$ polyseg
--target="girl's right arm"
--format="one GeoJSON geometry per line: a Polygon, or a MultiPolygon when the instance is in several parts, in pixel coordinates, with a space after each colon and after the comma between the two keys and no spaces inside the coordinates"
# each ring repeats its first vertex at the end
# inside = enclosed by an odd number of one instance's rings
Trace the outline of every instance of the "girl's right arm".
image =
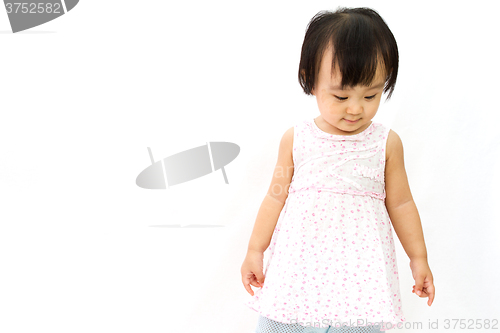
{"type": "Polygon", "coordinates": [[[294,128],[290,127],[284,134],[281,140],[279,150],[278,159],[269,189],[259,209],[251,237],[249,243],[246,257],[241,268],[242,280],[246,290],[253,296],[253,292],[249,284],[261,288],[265,278],[263,274],[263,254],[269,245],[280,214],[288,195],[288,191],[293,175],[294,168],[292,155],[293,145],[294,128]]]}

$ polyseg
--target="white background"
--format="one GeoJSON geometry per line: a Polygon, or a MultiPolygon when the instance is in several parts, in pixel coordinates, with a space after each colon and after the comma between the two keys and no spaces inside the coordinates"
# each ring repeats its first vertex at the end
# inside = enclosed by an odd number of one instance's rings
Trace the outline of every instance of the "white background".
{"type": "MultiPolygon", "coordinates": [[[[421,218],[431,267],[437,291],[433,306],[411,293],[413,282],[408,259],[395,234],[403,308],[407,322],[438,322],[443,333],[446,319],[500,319],[499,260],[499,122],[498,6],[496,1],[455,2],[421,1],[407,5],[399,1],[282,1],[222,2],[116,1],[81,1],[71,12],[57,19],[24,32],[12,34],[6,12],[0,10],[0,304],[0,333],[62,332],[168,332],[253,333],[258,315],[242,303],[248,295],[241,282],[240,269],[258,210],[270,183],[282,134],[299,121],[319,115],[315,98],[302,93],[297,77],[301,46],[308,21],[320,10],[364,6],[377,10],[389,25],[399,45],[400,70],[393,98],[380,106],[375,120],[390,126],[403,140],[408,178],[421,218]],[[226,167],[229,184],[225,184],[221,171],[165,190],[146,190],[135,185],[136,176],[151,163],[147,147],[151,147],[155,160],[204,144],[208,141],[228,141],[240,145],[240,155],[226,167]],[[222,225],[209,228],[171,228],[175,224],[222,225]]],[[[428,330],[408,329],[394,331],[423,332],[428,330]]]]}

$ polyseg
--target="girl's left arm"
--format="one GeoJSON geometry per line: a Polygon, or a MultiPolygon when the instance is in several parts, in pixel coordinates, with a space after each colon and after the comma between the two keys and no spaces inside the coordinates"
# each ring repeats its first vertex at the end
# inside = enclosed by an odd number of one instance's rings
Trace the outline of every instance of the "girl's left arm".
{"type": "Polygon", "coordinates": [[[419,297],[429,297],[428,303],[429,307],[433,301],[435,293],[432,274],[428,265],[427,258],[427,252],[424,239],[420,218],[410,190],[404,164],[404,157],[403,146],[400,138],[394,131],[390,130],[387,141],[386,154],[385,177],[385,186],[386,196],[385,203],[391,222],[398,237],[405,251],[410,259],[410,265],[415,282],[414,289],[419,297]]]}

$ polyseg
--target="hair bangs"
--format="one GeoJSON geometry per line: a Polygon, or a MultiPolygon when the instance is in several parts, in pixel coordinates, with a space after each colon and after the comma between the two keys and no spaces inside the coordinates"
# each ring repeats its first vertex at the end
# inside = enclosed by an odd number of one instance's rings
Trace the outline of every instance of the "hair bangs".
{"type": "Polygon", "coordinates": [[[337,65],[342,78],[341,83],[342,89],[346,87],[353,87],[359,85],[363,85],[367,86],[371,85],[375,77],[378,67],[382,65],[380,51],[375,38],[373,28],[364,20],[353,15],[347,18],[341,26],[332,35],[332,39],[330,45],[333,45],[332,66],[332,74],[337,65]]]}

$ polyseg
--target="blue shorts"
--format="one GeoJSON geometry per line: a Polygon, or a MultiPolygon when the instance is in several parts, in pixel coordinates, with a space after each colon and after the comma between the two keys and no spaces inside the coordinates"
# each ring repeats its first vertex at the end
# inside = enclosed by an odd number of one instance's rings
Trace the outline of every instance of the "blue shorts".
{"type": "Polygon", "coordinates": [[[297,323],[293,324],[288,324],[277,322],[261,315],[259,315],[258,322],[255,333],[381,333],[380,326],[365,326],[339,327],[331,326],[325,327],[325,325],[319,326],[314,327],[312,326],[302,326],[297,323]]]}

